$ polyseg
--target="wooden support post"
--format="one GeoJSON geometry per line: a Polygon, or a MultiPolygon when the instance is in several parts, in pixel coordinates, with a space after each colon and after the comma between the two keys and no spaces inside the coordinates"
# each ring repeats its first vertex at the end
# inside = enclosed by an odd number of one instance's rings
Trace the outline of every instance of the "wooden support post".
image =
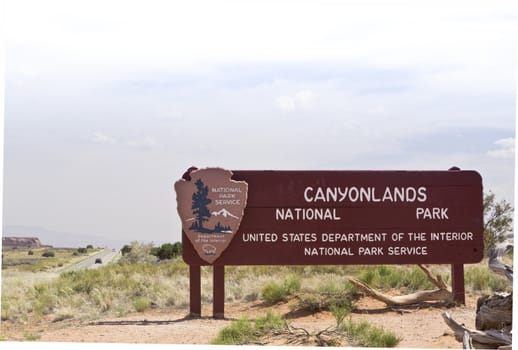
{"type": "MultiPolygon", "coordinates": [[[[464,269],[463,264],[452,264],[451,267],[452,291],[454,302],[461,304],[465,304],[465,290],[464,273],[464,269]]],[[[459,167],[453,166],[447,170],[451,171],[460,171],[461,169],[459,167]]]]}
{"type": "Polygon", "coordinates": [[[224,265],[214,265],[213,268],[213,318],[219,319],[224,318],[224,303],[225,299],[224,274],[225,274],[224,269],[225,269],[224,265]]]}
{"type": "Polygon", "coordinates": [[[190,317],[201,317],[201,270],[200,266],[195,266],[191,265],[189,266],[190,280],[190,317]]]}
{"type": "Polygon", "coordinates": [[[464,272],[464,268],[463,264],[452,264],[451,267],[452,291],[454,302],[461,304],[465,304],[465,289],[464,272]]]}

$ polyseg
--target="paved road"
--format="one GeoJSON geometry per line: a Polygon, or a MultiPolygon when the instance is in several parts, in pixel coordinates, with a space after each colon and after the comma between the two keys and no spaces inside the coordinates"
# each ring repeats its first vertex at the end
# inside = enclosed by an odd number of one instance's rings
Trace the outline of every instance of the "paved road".
{"type": "Polygon", "coordinates": [[[104,249],[104,250],[74,265],[68,267],[63,270],[65,272],[69,271],[73,271],[83,269],[94,269],[105,265],[117,256],[121,252],[117,251],[113,251],[109,249],[104,249]],[[101,259],[102,263],[94,263],[97,258],[101,259]]]}

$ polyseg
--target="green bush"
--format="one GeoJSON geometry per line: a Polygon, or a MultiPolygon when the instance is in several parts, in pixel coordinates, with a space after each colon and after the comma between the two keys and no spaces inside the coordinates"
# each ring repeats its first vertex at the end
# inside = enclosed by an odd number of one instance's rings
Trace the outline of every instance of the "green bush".
{"type": "Polygon", "coordinates": [[[153,247],[153,243],[144,243],[133,241],[129,247],[118,262],[121,264],[144,264],[154,263],[158,260],[156,257],[150,254],[153,247]]]}
{"type": "Polygon", "coordinates": [[[166,243],[159,247],[155,247],[151,249],[150,254],[155,256],[159,258],[159,260],[163,260],[172,259],[176,257],[181,255],[182,251],[182,247],[180,242],[177,242],[173,244],[169,243],[166,243]]]}
{"type": "Polygon", "coordinates": [[[29,250],[28,253],[28,255],[34,255],[34,252],[31,250],[29,250]]]}
{"type": "Polygon", "coordinates": [[[496,244],[505,240],[505,235],[509,232],[513,232],[513,217],[514,209],[511,204],[505,201],[506,200],[496,201],[495,194],[490,191],[484,194],[483,208],[484,216],[484,254],[487,256],[489,249],[493,248],[496,244]]]}

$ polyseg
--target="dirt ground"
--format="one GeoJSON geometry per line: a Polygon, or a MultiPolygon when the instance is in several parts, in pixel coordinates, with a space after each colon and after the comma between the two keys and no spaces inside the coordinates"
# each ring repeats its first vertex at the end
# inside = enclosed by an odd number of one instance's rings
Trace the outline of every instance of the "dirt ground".
{"type": "MultiPolygon", "coordinates": [[[[110,318],[88,321],[67,320],[59,322],[44,321],[34,325],[2,322],[0,332],[5,341],[26,341],[29,334],[37,341],[50,342],[155,343],[164,344],[207,344],[216,337],[219,330],[229,324],[232,320],[246,316],[251,319],[257,316],[262,316],[269,310],[287,317],[291,326],[304,328],[312,334],[335,324],[335,319],[328,311],[314,314],[291,314],[287,304],[271,306],[263,305],[260,301],[250,303],[225,304],[225,319],[216,320],[211,318],[212,310],[210,305],[202,307],[202,318],[193,319],[186,317],[187,310],[176,309],[172,310],[153,310],[142,313],[136,313],[120,318],[110,318]]],[[[441,313],[448,312],[459,322],[464,324],[469,328],[474,328],[476,297],[467,295],[466,306],[450,307],[424,304],[417,307],[398,309],[389,309],[382,303],[367,297],[358,301],[356,310],[351,316],[353,320],[365,320],[372,324],[394,332],[402,339],[397,347],[404,348],[462,348],[461,344],[454,339],[453,334],[443,321],[441,313]]],[[[287,345],[282,339],[277,338],[267,341],[267,345],[287,345]]],[[[300,346],[305,344],[291,344],[300,346]]]]}

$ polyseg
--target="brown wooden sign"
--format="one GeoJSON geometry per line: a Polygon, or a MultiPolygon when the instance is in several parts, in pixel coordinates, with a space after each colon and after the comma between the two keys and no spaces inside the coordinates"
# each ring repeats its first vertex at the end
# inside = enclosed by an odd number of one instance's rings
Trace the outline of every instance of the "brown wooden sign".
{"type": "MultiPolygon", "coordinates": [[[[475,263],[483,258],[483,197],[481,176],[476,171],[233,171],[232,180],[248,184],[248,198],[239,229],[233,233],[232,241],[219,256],[211,260],[206,260],[188,237],[193,235],[184,226],[183,239],[183,258],[189,264],[195,266],[211,264],[220,265],[279,265],[364,264],[392,264],[443,263],[452,264],[475,263]]],[[[186,206],[192,219],[192,195],[196,185],[192,186],[184,204],[179,202],[179,207],[186,206]]],[[[198,178],[192,178],[188,183],[196,182],[198,178]]]]}

